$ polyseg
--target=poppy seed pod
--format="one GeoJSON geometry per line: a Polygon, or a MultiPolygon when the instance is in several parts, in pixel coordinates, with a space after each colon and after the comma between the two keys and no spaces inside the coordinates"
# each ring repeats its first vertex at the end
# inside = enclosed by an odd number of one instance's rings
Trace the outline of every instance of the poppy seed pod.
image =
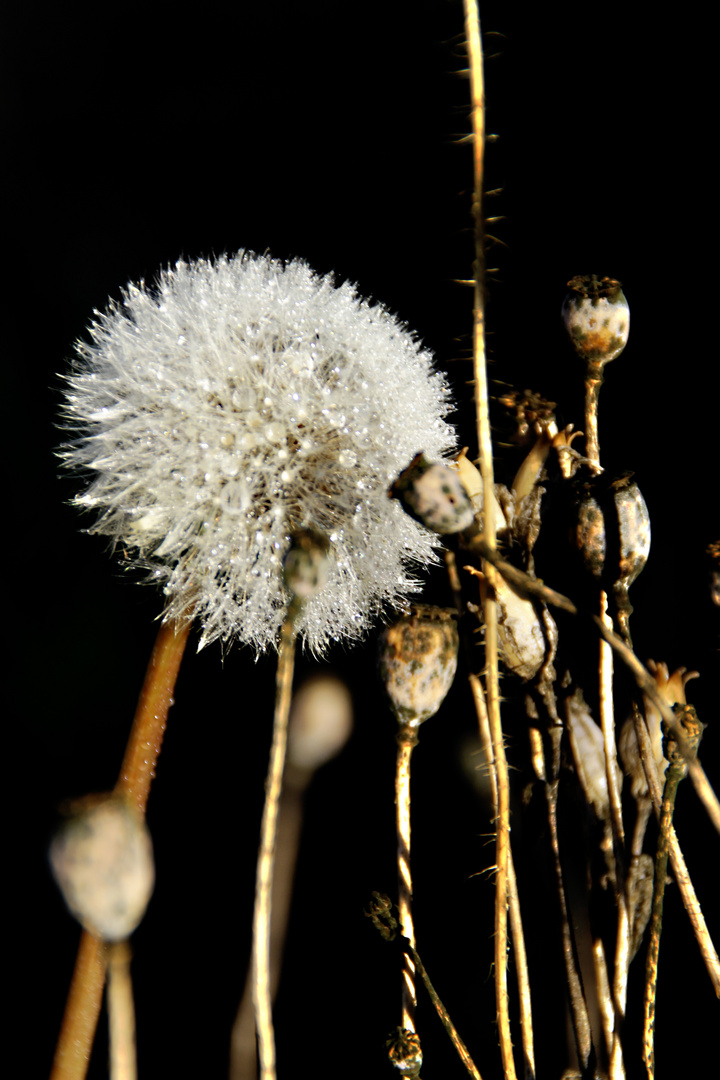
{"type": "Polygon", "coordinates": [[[650,550],[651,532],[649,514],[645,500],[630,473],[608,483],[603,476],[584,486],[584,490],[575,505],[570,531],[571,544],[578,550],[584,570],[613,596],[619,619],[621,632],[628,638],[628,620],[632,610],[628,596],[628,589],[645,566],[650,550]]]}
{"type": "Polygon", "coordinates": [[[562,306],[563,321],[578,355],[590,363],[600,367],[619,356],[627,344],[630,320],[629,307],[619,282],[609,277],[598,278],[594,275],[573,277],[568,283],[570,291],[566,296],[562,306]]]}
{"type": "Polygon", "coordinates": [[[432,463],[420,452],[397,479],[390,490],[390,496],[399,498],[405,510],[432,532],[442,535],[457,533],[469,527],[474,519],[473,506],[457,472],[444,463],[432,463]]]}
{"type": "Polygon", "coordinates": [[[379,661],[380,675],[399,724],[417,726],[438,711],[452,684],[456,670],[459,639],[455,616],[444,609],[419,605],[413,607],[410,613],[384,629],[380,636],[379,661]]]}
{"type": "Polygon", "coordinates": [[[151,841],[145,821],[129,803],[121,797],[111,795],[90,800],[61,827],[50,848],[50,860],[54,876],[70,911],[90,933],[108,942],[121,941],[128,937],[141,921],[154,886],[154,867],[151,841]]]}

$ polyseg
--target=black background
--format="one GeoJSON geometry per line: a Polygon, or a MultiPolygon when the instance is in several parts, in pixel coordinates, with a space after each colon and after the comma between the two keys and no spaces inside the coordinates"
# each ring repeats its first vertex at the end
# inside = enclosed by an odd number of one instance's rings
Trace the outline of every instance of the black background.
{"type": "MultiPolygon", "coordinates": [[[[6,623],[11,631],[7,729],[11,819],[20,822],[16,919],[5,933],[22,945],[15,981],[24,1026],[22,1076],[47,1075],[78,936],[46,871],[45,852],[58,804],[67,797],[112,787],[156,626],[159,598],[124,577],[67,504],[75,488],[54,459],[61,372],[92,314],[130,280],[147,279],[177,259],[248,249],[304,258],[319,271],[347,278],[400,315],[433,350],[456,388],[460,437],[474,448],[469,355],[472,293],[453,281],[471,277],[471,149],[457,142],[469,129],[461,5],[451,2],[333,4],[316,2],[267,6],[199,4],[183,14],[171,3],[128,8],[31,5],[5,19],[3,128],[6,151],[4,364],[7,485],[6,623]]],[[[702,757],[716,779],[717,622],[709,597],[705,548],[718,534],[715,428],[717,410],[716,281],[708,29],[691,3],[661,24],[654,9],[483,4],[489,130],[500,136],[487,150],[488,213],[506,217],[490,229],[505,243],[489,250],[490,378],[532,388],[560,403],[563,420],[582,427],[582,374],[558,320],[565,282],[575,273],[611,274],[622,281],[633,312],[630,345],[608,372],[599,410],[603,462],[609,470],[634,469],[651,512],[654,544],[647,569],[632,589],[637,653],[702,671],[689,696],[708,722],[702,757]]],[[[256,847],[273,696],[273,660],[211,648],[196,656],[192,643],[182,671],[148,815],[156,846],[158,885],[145,922],[134,937],[140,1076],[225,1076],[229,1032],[247,964],[256,847]]],[[[379,941],[361,912],[373,888],[394,894],[393,723],[374,684],[372,645],[333,652],[325,663],[348,679],[356,698],[356,731],[346,752],[318,776],[309,794],[286,969],[276,1010],[281,1075],[389,1076],[382,1039],[398,1021],[399,977],[392,948],[379,941]]],[[[486,1078],[498,1076],[492,981],[492,903],[490,826],[457,763],[474,722],[463,678],[458,680],[441,714],[424,728],[413,767],[416,924],[423,959],[486,1078]]],[[[658,1010],[658,1078],[700,1065],[714,1037],[706,1022],[715,1000],[673,886],[669,887],[658,1010]]],[[[687,784],[678,797],[678,829],[709,921],[717,933],[717,839],[687,784]]],[[[542,1076],[559,1076],[565,1059],[562,994],[540,948],[531,956],[542,1076]]],[[[428,1077],[465,1075],[426,1003],[420,1016],[428,1077]]],[[[525,897],[532,945],[547,946],[556,928],[528,878],[525,897]]],[[[524,745],[522,721],[509,709],[509,754],[524,745]]],[[[640,1076],[636,1026],[628,1037],[629,1076],[640,1076]]],[[[90,1075],[106,1075],[102,1033],[90,1075]]],[[[629,994],[638,996],[641,961],[635,962],[629,994]]],[[[431,595],[447,604],[438,570],[431,595]]],[[[304,657],[297,678],[316,667],[304,657]]]]}

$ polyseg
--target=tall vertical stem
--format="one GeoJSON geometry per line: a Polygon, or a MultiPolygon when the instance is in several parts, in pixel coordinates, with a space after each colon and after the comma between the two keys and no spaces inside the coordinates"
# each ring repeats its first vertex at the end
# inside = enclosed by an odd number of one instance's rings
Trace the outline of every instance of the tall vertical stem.
{"type": "MultiPolygon", "coordinates": [[[[507,985],[508,858],[509,842],[509,780],[500,720],[497,633],[497,609],[494,586],[496,571],[487,561],[483,567],[487,582],[484,600],[487,705],[497,782],[495,934],[494,934],[496,1005],[500,1045],[506,1080],[515,1080],[516,1076],[510,1030],[507,985]]],[[[484,288],[484,257],[482,215],[483,164],[485,136],[484,123],[484,82],[482,49],[477,4],[472,0],[465,0],[466,29],[470,67],[473,135],[475,250],[474,332],[474,381],[479,450],[484,502],[484,539],[492,551],[496,545],[496,524],[494,518],[494,481],[489,416],[485,344],[484,288]]]]}
{"type": "Polygon", "coordinates": [[[275,1080],[276,1074],[275,1038],[272,1017],[272,997],[270,956],[271,934],[271,905],[278,813],[287,744],[287,735],[294,667],[295,647],[294,618],[289,614],[283,627],[278,658],[273,736],[267,777],[257,866],[255,903],[253,923],[253,993],[258,1041],[261,1080],[275,1080]]]}

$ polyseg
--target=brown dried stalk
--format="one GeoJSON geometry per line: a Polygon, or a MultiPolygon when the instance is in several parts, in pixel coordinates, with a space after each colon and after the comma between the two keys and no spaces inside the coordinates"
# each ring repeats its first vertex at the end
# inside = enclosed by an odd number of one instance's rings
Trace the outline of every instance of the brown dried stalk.
{"type": "MultiPolygon", "coordinates": [[[[129,798],[144,816],[150,789],[162,743],[180,665],[190,630],[190,624],[178,628],[176,624],[163,622],[158,633],[145,677],[115,792],[129,798]]],[[[86,1074],[100,1011],[105,980],[105,964],[102,944],[87,931],[83,931],[53,1064],[50,1080],[83,1080],[86,1074]]]]}
{"type": "MultiPolygon", "coordinates": [[[[493,567],[485,565],[487,583],[483,603],[486,661],[486,692],[497,787],[495,929],[494,934],[496,1003],[500,1047],[506,1080],[516,1080],[507,992],[507,932],[509,821],[509,777],[503,742],[499,703],[499,679],[497,633],[497,608],[493,587],[495,580],[493,567]]],[[[489,401],[485,355],[484,284],[484,261],[482,208],[484,137],[484,86],[482,48],[477,4],[472,0],[465,0],[466,35],[470,66],[473,135],[475,250],[474,326],[473,333],[474,377],[479,453],[484,496],[484,539],[491,551],[495,548],[495,524],[493,510],[494,479],[488,405],[489,401]]]]}

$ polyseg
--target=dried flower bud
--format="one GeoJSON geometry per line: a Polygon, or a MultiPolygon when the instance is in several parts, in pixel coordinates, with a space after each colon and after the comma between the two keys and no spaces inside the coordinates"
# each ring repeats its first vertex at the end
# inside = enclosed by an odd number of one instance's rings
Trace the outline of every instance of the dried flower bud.
{"type": "Polygon", "coordinates": [[[474,519],[473,507],[469,497],[456,472],[445,463],[432,463],[420,452],[400,475],[390,490],[390,496],[399,498],[406,512],[434,532],[441,535],[457,533],[469,527],[474,519]]]}
{"type": "Polygon", "coordinates": [[[90,933],[106,941],[119,941],[128,937],[141,921],[154,886],[154,869],[151,840],[145,821],[129,803],[121,797],[111,795],[100,799],[86,800],[82,808],[63,825],[50,846],[50,860],[54,875],[70,911],[90,933]]]}
{"type": "Polygon", "coordinates": [[[600,367],[619,356],[627,344],[630,319],[629,307],[619,282],[607,277],[599,279],[594,275],[573,277],[568,283],[570,290],[563,303],[562,314],[565,325],[578,355],[592,364],[600,367]]]}
{"type": "Polygon", "coordinates": [[[311,530],[304,530],[294,534],[292,544],[284,559],[284,579],[288,588],[299,601],[313,598],[326,584],[328,575],[328,560],[329,542],[327,538],[311,530]]]}
{"type": "Polygon", "coordinates": [[[417,1077],[422,1066],[423,1057],[420,1039],[416,1032],[399,1027],[386,1041],[389,1059],[393,1066],[405,1077],[412,1078],[417,1077]]]}
{"type": "Polygon", "coordinates": [[[339,678],[329,675],[318,675],[307,680],[294,695],[292,700],[288,739],[288,763],[309,772],[318,768],[339,753],[349,737],[352,729],[353,719],[352,699],[347,686],[339,678]]]}
{"type": "Polygon", "coordinates": [[[440,608],[414,605],[410,613],[384,629],[380,636],[379,665],[381,677],[399,724],[416,726],[437,712],[449,690],[456,672],[459,637],[454,615],[440,608]]]}
{"type": "MultiPolygon", "coordinates": [[[[648,794],[647,782],[638,747],[633,718],[631,717],[624,724],[619,737],[619,751],[625,770],[631,781],[631,791],[634,798],[647,798],[648,794]]],[[[698,671],[689,671],[684,666],[677,669],[670,675],[666,664],[648,660],[647,665],[649,671],[654,675],[658,690],[669,706],[686,704],[685,685],[692,679],[698,677],[698,671]]],[[[661,715],[654,703],[647,695],[643,695],[645,720],[652,749],[653,757],[661,784],[668,764],[663,753],[663,742],[661,726],[661,715]]]]}

